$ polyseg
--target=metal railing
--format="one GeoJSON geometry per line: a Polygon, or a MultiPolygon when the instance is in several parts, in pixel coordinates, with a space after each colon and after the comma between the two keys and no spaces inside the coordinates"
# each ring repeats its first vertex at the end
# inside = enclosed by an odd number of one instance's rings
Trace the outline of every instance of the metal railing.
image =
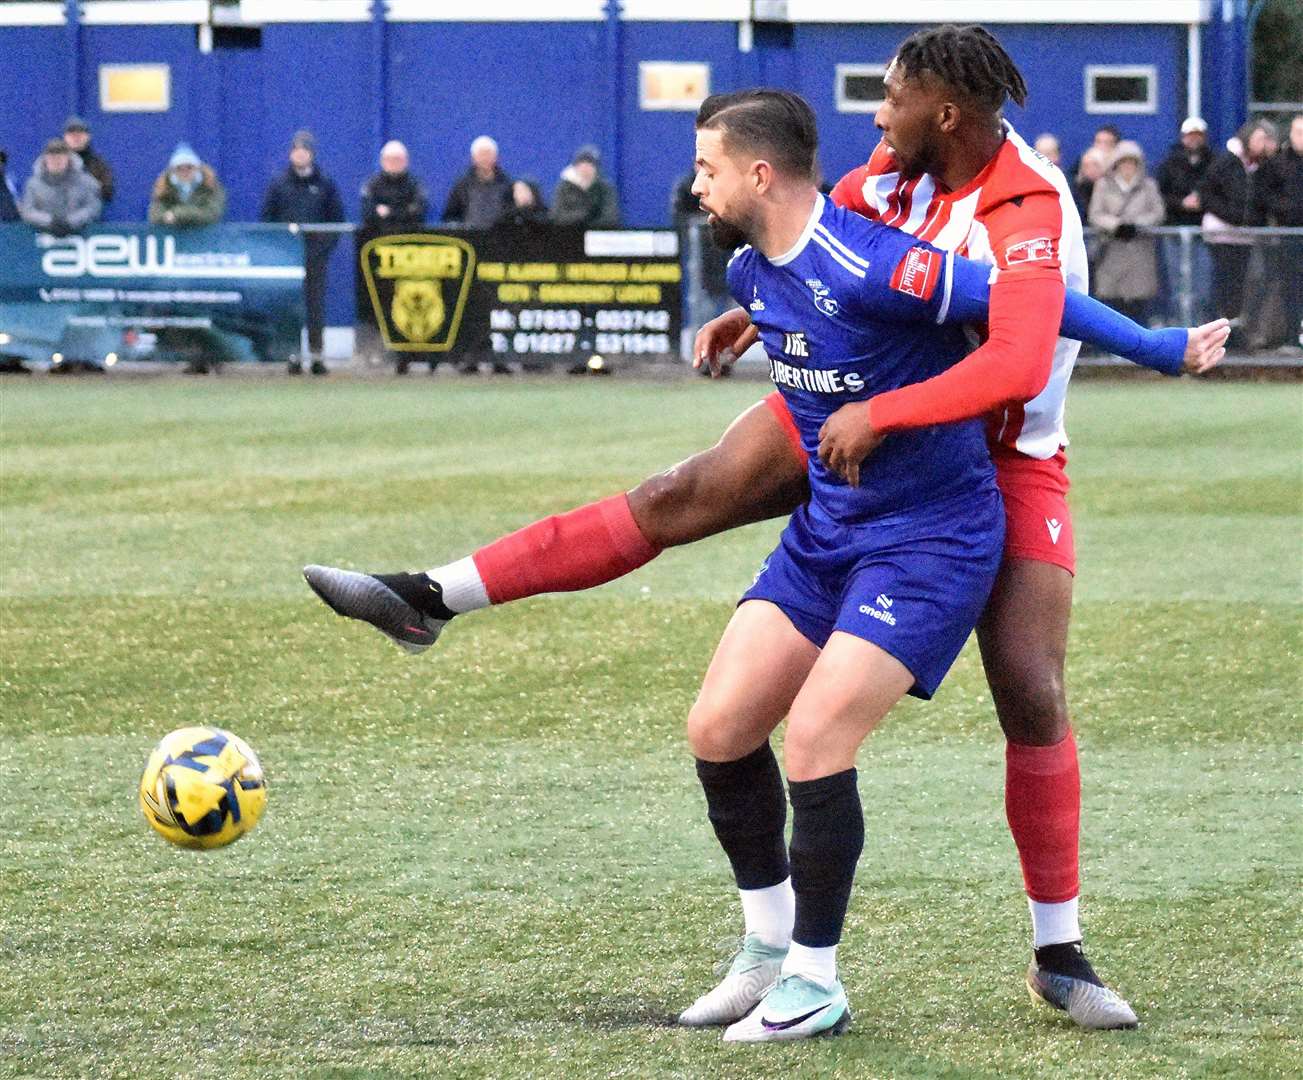
{"type": "MultiPolygon", "coordinates": [[[[1233,228],[1211,236],[1196,226],[1160,226],[1139,228],[1136,237],[1152,239],[1158,271],[1158,288],[1142,317],[1151,324],[1193,326],[1223,314],[1213,310],[1214,278],[1213,240],[1251,250],[1240,284],[1243,301],[1237,319],[1233,347],[1241,349],[1275,345],[1299,347],[1300,291],[1303,287],[1303,227],[1233,228]]],[[[689,328],[696,327],[735,304],[723,286],[721,267],[726,256],[716,251],[703,221],[687,227],[684,245],[684,313],[686,357],[691,343],[689,328]]],[[[1092,261],[1110,237],[1089,228],[1085,234],[1092,261]]]]}

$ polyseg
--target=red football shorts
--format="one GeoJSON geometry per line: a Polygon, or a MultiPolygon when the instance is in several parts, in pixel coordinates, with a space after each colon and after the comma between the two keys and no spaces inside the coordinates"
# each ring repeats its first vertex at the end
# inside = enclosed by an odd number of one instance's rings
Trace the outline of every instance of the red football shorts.
{"type": "Polygon", "coordinates": [[[1060,566],[1075,576],[1075,543],[1067,496],[1070,484],[1066,472],[1066,456],[1062,450],[1050,459],[1036,459],[1004,447],[992,446],[991,451],[996,470],[996,480],[1003,497],[1006,515],[1005,557],[1029,559],[1060,566]]]}
{"type": "MultiPolygon", "coordinates": [[[[999,445],[990,445],[996,472],[996,479],[1004,501],[1006,516],[1005,557],[1024,558],[1060,566],[1075,576],[1075,546],[1072,522],[1067,500],[1070,483],[1066,473],[1066,454],[1061,450],[1050,459],[1037,459],[999,445]]],[[[780,424],[794,451],[804,464],[807,459],[799,434],[781,393],[774,391],[763,400],[780,424]]]]}

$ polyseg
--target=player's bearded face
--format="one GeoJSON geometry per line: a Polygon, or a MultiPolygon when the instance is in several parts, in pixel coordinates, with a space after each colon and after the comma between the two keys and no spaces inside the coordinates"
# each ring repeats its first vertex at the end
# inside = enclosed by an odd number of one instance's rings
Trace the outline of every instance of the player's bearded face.
{"type": "Polygon", "coordinates": [[[903,174],[908,177],[916,177],[932,171],[937,162],[937,143],[940,133],[936,126],[937,93],[926,79],[906,78],[900,66],[893,62],[884,81],[886,99],[875,116],[875,125],[882,131],[884,140],[891,148],[903,174]]]}
{"type": "Polygon", "coordinates": [[[725,152],[722,137],[718,131],[702,130],[697,133],[696,175],[692,189],[701,207],[708,215],[708,222],[714,242],[722,249],[731,251],[747,242],[749,224],[751,220],[744,183],[745,177],[736,160],[725,152]]]}

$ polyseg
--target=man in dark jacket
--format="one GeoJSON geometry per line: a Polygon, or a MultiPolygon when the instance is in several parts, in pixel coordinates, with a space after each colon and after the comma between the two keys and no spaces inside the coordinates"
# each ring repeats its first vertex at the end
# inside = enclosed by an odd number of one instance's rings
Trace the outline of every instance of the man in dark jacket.
{"type": "Polygon", "coordinates": [[[381,170],[366,181],[361,190],[362,223],[364,227],[388,231],[403,227],[419,227],[424,223],[428,205],[428,199],[423,185],[408,171],[409,158],[406,146],[397,140],[391,140],[381,149],[380,162],[381,170]]]}
{"type": "Polygon", "coordinates": [[[1157,171],[1159,189],[1163,197],[1168,224],[1197,226],[1200,222],[1202,209],[1199,198],[1198,189],[1212,162],[1213,155],[1207,141],[1207,125],[1201,118],[1191,117],[1182,122],[1180,140],[1173,145],[1157,171]]]}
{"type": "Polygon", "coordinates": [[[1264,118],[1247,122],[1229,145],[1228,151],[1214,160],[1200,185],[1199,194],[1204,213],[1202,221],[1205,241],[1210,245],[1213,262],[1213,282],[1212,299],[1216,315],[1238,320],[1243,307],[1244,287],[1252,251],[1252,238],[1238,233],[1236,227],[1263,225],[1264,221],[1254,199],[1253,182],[1258,169],[1276,150],[1278,137],[1274,124],[1264,118]]]}
{"type": "MultiPolygon", "coordinates": [[[[1303,227],[1303,114],[1297,114],[1292,119],[1286,143],[1278,153],[1265,161],[1256,177],[1255,196],[1258,208],[1270,224],[1283,227],[1303,227]]],[[[1275,250],[1276,266],[1273,277],[1279,284],[1283,310],[1285,335],[1284,345],[1292,351],[1303,343],[1300,325],[1303,320],[1303,236],[1282,237],[1275,250]]]]}
{"type": "Polygon", "coordinates": [[[600,154],[595,146],[587,145],[580,148],[573,157],[572,162],[562,173],[554,195],[551,218],[556,225],[577,225],[598,229],[619,228],[620,216],[617,193],[613,185],[600,174],[600,154]]]}
{"type": "MultiPolygon", "coordinates": [[[[1202,211],[1198,189],[1214,158],[1207,140],[1207,124],[1199,117],[1189,117],[1181,124],[1179,141],[1173,145],[1157,171],[1156,178],[1164,203],[1166,224],[1198,227],[1201,221],[1202,211]]],[[[1161,245],[1164,261],[1164,274],[1168,295],[1167,314],[1170,321],[1178,321],[1181,314],[1177,301],[1181,293],[1181,238],[1170,236],[1162,239],[1161,245]]],[[[1207,307],[1212,271],[1211,259],[1204,243],[1197,241],[1190,248],[1191,264],[1190,286],[1194,293],[1195,311],[1192,316],[1202,319],[1207,307]]]]}
{"type": "Polygon", "coordinates": [[[104,158],[91,147],[91,133],[87,123],[83,118],[74,115],[69,117],[65,123],[64,140],[72,151],[79,157],[86,172],[97,180],[100,186],[100,196],[102,203],[106,205],[112,201],[114,190],[114,176],[112,168],[104,158]]]}
{"type": "Polygon", "coordinates": [[[490,228],[504,219],[513,208],[512,181],[499,164],[498,144],[489,136],[481,135],[472,142],[470,151],[471,165],[451,190],[443,212],[443,221],[451,223],[461,223],[474,228],[490,228]]]}
{"type": "MultiPolygon", "coordinates": [[[[287,170],[273,181],[265,195],[261,216],[265,222],[304,223],[332,223],[344,220],[342,201],[335,182],[321,172],[316,162],[316,143],[311,131],[299,130],[292,138],[287,170]]],[[[326,374],[326,368],[322,359],[328,258],[338,239],[338,234],[309,232],[304,235],[305,253],[304,295],[310,368],[313,375],[326,374]]],[[[303,362],[296,356],[288,362],[289,374],[301,374],[303,362]]]]}

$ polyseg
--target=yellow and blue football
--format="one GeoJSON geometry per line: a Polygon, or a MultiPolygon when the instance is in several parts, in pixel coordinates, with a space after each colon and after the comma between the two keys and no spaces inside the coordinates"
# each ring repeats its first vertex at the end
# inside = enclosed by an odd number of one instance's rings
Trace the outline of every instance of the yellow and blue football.
{"type": "Polygon", "coordinates": [[[139,788],[139,803],[148,823],[169,842],[186,848],[209,849],[226,846],[253,829],[263,813],[267,797],[267,785],[260,762],[248,744],[230,732],[209,725],[178,729],[162,739],[149,757],[139,788]]]}

